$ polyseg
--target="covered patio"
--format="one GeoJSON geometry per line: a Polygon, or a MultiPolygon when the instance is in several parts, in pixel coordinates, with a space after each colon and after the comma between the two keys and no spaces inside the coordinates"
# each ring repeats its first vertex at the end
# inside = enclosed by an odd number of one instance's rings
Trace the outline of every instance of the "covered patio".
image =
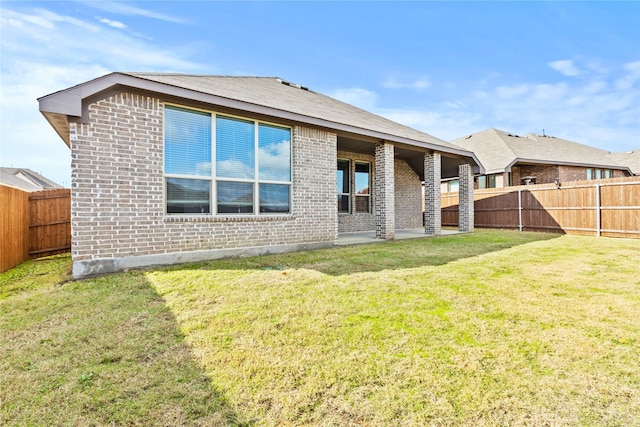
{"type": "Polygon", "coordinates": [[[342,242],[388,240],[423,237],[444,234],[441,228],[440,185],[442,179],[457,177],[460,181],[460,201],[459,232],[473,232],[473,175],[480,172],[481,166],[473,154],[439,140],[439,150],[428,139],[433,137],[423,134],[427,141],[406,140],[398,136],[394,141],[338,132],[337,137],[338,183],[338,245],[342,242]],[[358,174],[360,170],[366,171],[365,185],[360,185],[358,174]]]}

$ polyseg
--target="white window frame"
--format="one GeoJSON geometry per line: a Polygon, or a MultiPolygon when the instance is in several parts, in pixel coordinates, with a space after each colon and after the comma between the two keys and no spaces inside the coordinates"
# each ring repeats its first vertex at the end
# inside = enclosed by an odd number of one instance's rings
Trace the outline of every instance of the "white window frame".
{"type": "Polygon", "coordinates": [[[293,128],[287,125],[230,114],[168,102],[163,104],[163,118],[162,135],[163,157],[162,165],[163,173],[163,196],[164,214],[170,216],[193,216],[197,217],[208,216],[243,218],[250,216],[292,216],[294,208],[293,203],[293,128]],[[211,118],[211,176],[170,174],[165,173],[165,116],[164,112],[166,107],[173,107],[210,114],[211,118]],[[252,122],[254,126],[254,179],[216,177],[216,119],[219,116],[252,122]],[[259,124],[288,129],[290,134],[289,181],[259,180],[259,124]],[[167,213],[167,178],[175,178],[208,181],[210,186],[209,213],[202,214],[196,213],[167,213]],[[217,182],[244,182],[253,184],[253,213],[218,213],[217,182]],[[260,184],[268,184],[289,185],[289,212],[260,212],[260,184]]]}

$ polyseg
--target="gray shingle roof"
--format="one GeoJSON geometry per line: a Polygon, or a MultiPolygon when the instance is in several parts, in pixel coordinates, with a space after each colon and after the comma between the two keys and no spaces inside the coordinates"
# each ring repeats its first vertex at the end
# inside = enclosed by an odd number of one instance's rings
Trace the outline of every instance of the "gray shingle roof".
{"type": "Polygon", "coordinates": [[[29,169],[23,168],[18,168],[0,167],[0,183],[13,187],[21,189],[28,192],[44,190],[45,189],[54,189],[65,188],[60,185],[37,173],[29,169]]]}
{"type": "Polygon", "coordinates": [[[613,153],[612,156],[618,163],[629,166],[631,170],[634,175],[640,175],[640,148],[629,152],[613,153]]]}
{"type": "Polygon", "coordinates": [[[485,168],[487,174],[504,172],[515,163],[528,163],[598,167],[613,169],[630,169],[628,165],[623,163],[610,152],[556,137],[531,134],[520,136],[492,128],[464,137],[453,140],[453,143],[474,152],[485,168]]]}
{"type": "Polygon", "coordinates": [[[327,96],[287,82],[275,77],[244,77],[132,72],[116,72],[52,94],[39,98],[40,110],[68,144],[67,131],[63,126],[65,116],[78,117],[82,116],[82,100],[117,86],[129,87],[255,113],[276,117],[350,133],[438,151],[475,160],[474,154],[461,147],[327,96]]]}
{"type": "Polygon", "coordinates": [[[284,111],[342,124],[370,130],[455,149],[461,149],[450,143],[430,135],[400,124],[325,95],[310,90],[304,87],[290,83],[276,77],[249,77],[148,73],[139,73],[129,72],[124,74],[187,89],[284,111]]]}

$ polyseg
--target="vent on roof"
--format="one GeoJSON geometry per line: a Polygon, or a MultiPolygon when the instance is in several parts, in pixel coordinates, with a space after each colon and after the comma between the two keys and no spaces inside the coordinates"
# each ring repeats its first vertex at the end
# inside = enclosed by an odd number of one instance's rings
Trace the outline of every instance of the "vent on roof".
{"type": "Polygon", "coordinates": [[[307,91],[309,91],[308,87],[301,86],[301,85],[283,80],[278,78],[277,80],[281,83],[287,86],[300,89],[307,91]]]}
{"type": "Polygon", "coordinates": [[[554,136],[548,135],[546,134],[544,129],[543,128],[542,132],[543,133],[536,136],[540,137],[555,138],[554,136]]]}
{"type": "Polygon", "coordinates": [[[511,134],[507,134],[507,136],[512,137],[520,138],[520,137],[519,135],[511,134]]]}

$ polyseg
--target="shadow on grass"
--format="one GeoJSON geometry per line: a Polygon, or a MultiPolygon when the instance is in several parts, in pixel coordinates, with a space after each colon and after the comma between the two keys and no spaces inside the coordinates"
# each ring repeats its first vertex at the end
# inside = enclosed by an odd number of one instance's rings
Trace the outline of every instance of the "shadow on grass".
{"type": "Polygon", "coordinates": [[[559,234],[494,230],[480,230],[473,233],[421,238],[337,247],[329,249],[241,258],[219,260],[182,266],[177,269],[222,269],[233,270],[301,268],[314,270],[327,274],[336,276],[364,272],[373,272],[442,265],[459,260],[538,241],[544,241],[560,237],[559,234]]]}
{"type": "MultiPolygon", "coordinates": [[[[76,282],[50,283],[15,292],[2,301],[2,333],[6,338],[0,344],[3,370],[0,374],[0,399],[3,403],[0,418],[1,425],[150,425],[213,426],[254,425],[250,423],[241,424],[222,394],[216,390],[184,340],[175,317],[141,272],[131,272],[76,282]]],[[[19,280],[30,281],[29,271],[13,273],[19,280]]],[[[58,258],[51,267],[51,275],[56,276],[60,262],[58,258]]],[[[45,275],[40,263],[35,274],[45,275]]],[[[20,283],[12,283],[15,287],[20,288],[20,283]]]]}

